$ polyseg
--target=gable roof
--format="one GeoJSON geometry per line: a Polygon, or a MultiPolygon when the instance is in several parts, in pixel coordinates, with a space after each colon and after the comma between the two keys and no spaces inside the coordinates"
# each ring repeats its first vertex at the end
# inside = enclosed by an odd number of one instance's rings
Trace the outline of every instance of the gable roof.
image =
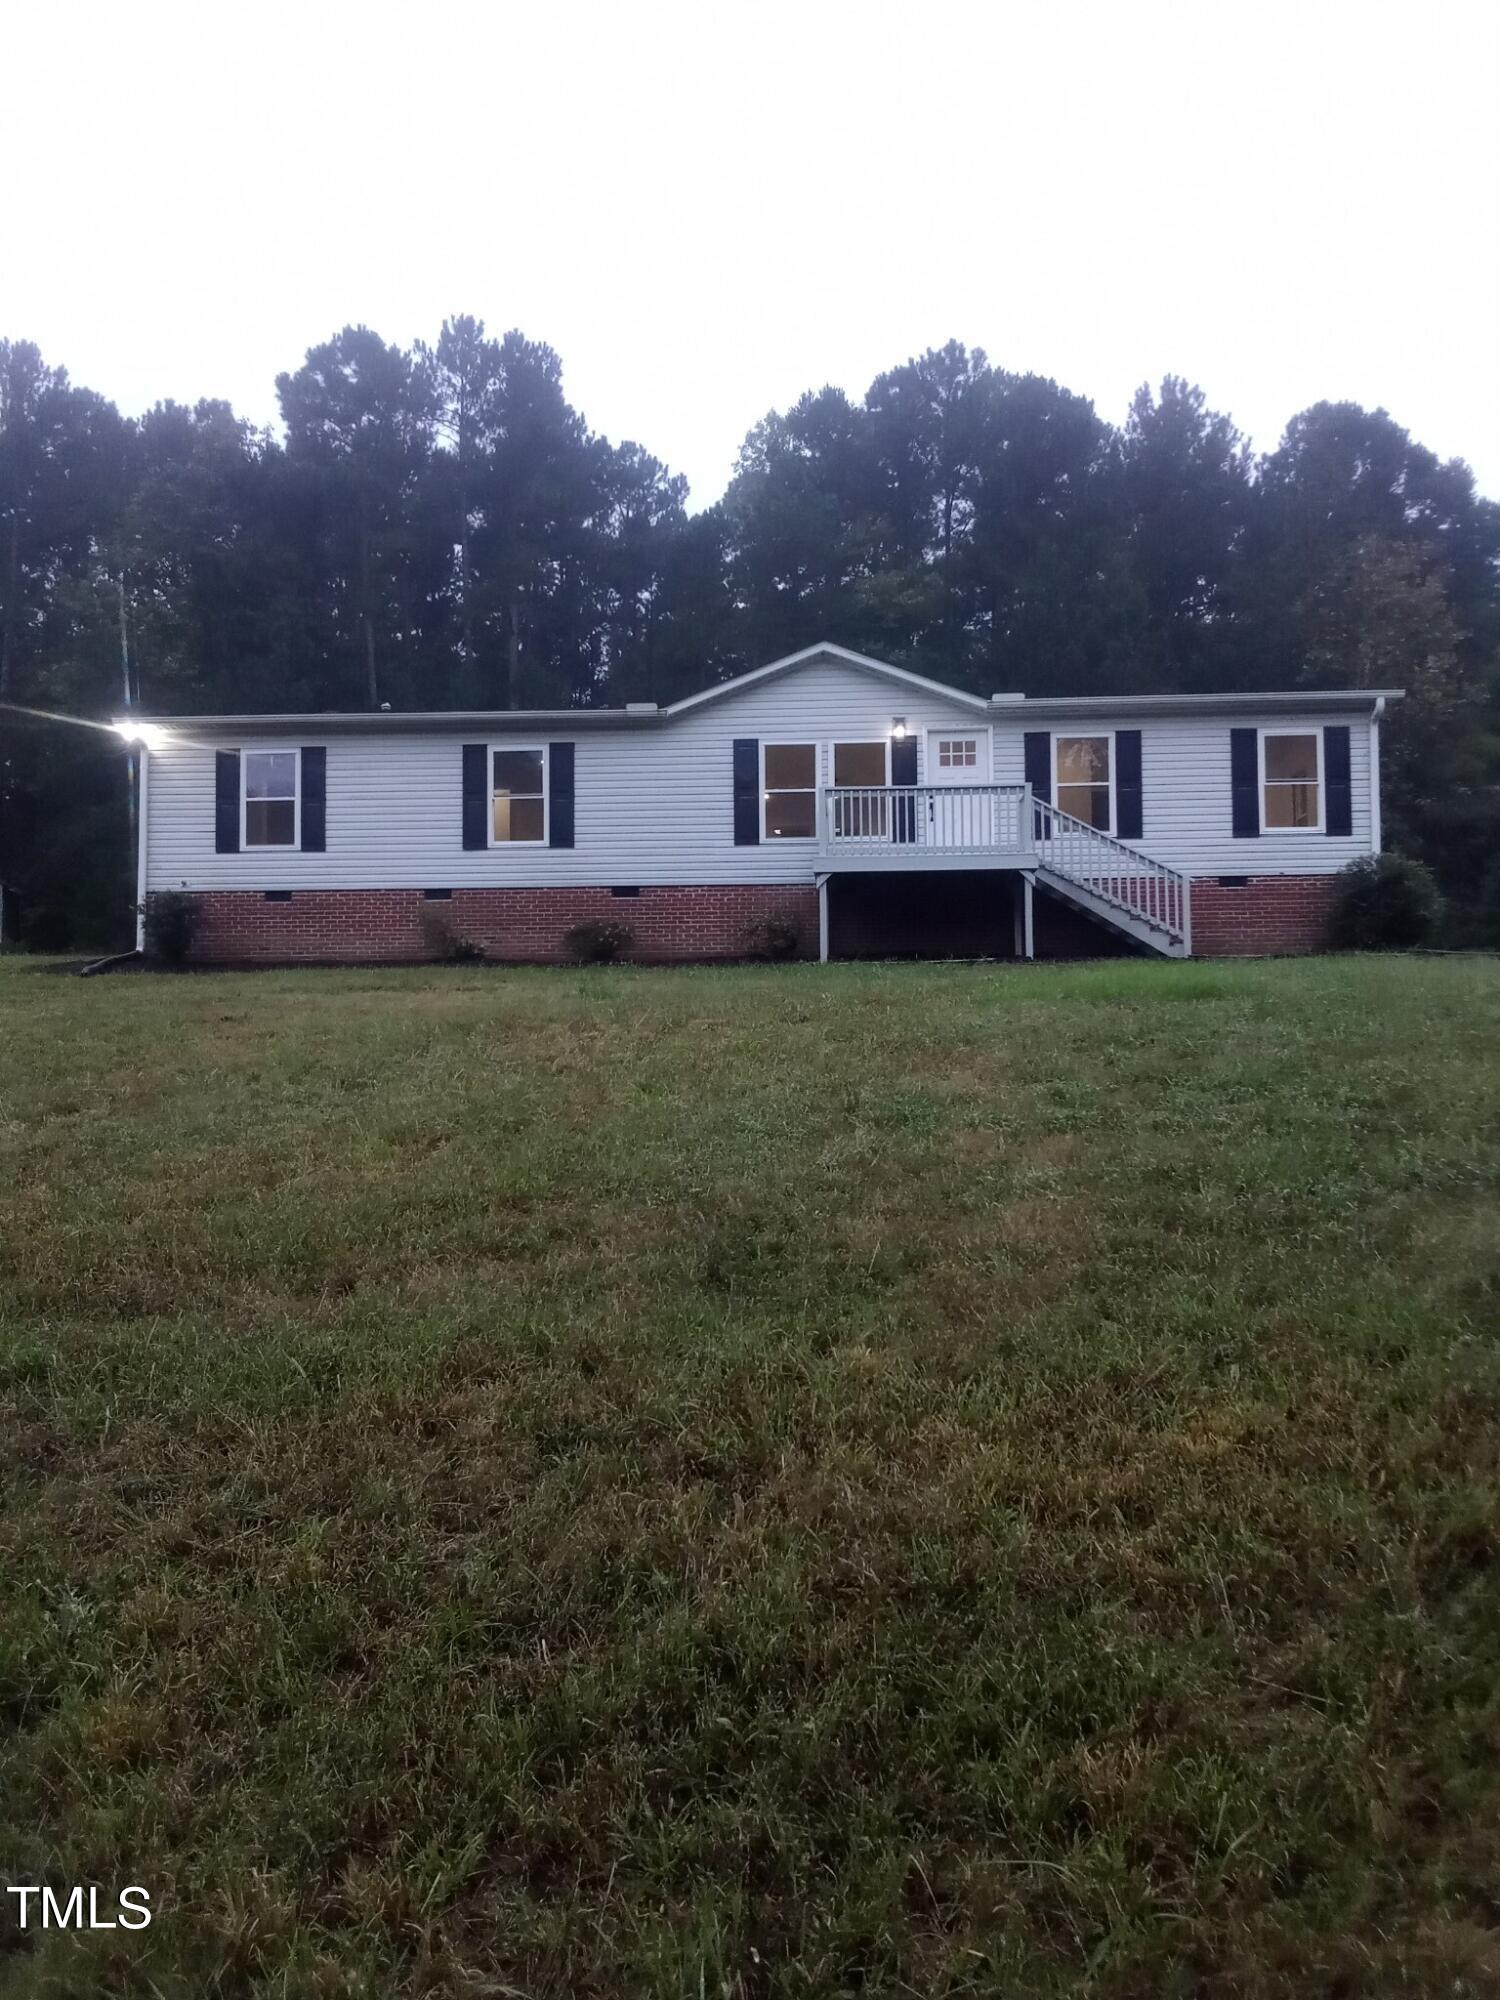
{"type": "Polygon", "coordinates": [[[829,642],[820,642],[669,705],[662,712],[669,715],[685,713],[745,689],[776,678],[823,659],[843,664],[900,686],[946,699],[988,714],[992,707],[991,700],[944,684],[829,642]]]}

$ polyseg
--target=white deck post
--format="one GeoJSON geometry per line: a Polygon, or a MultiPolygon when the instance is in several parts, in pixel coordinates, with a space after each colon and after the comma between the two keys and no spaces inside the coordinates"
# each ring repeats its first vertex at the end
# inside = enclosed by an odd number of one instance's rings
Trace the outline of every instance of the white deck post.
{"type": "Polygon", "coordinates": [[[818,877],[819,935],[819,963],[827,963],[829,955],[828,884],[828,875],[818,877]]]}
{"type": "Polygon", "coordinates": [[[1028,961],[1034,959],[1034,937],[1033,904],[1034,892],[1033,879],[1029,873],[1023,876],[1024,888],[1023,911],[1024,956],[1028,961]]]}

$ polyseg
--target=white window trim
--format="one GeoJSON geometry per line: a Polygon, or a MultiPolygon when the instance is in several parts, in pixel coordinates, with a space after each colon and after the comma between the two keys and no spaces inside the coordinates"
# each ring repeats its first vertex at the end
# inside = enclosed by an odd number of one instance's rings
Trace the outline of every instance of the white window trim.
{"type": "Polygon", "coordinates": [[[300,850],[302,827],[302,788],[301,747],[296,745],[258,743],[240,749],[240,851],[258,853],[283,853],[300,850]],[[293,837],[287,842],[248,842],[248,761],[251,756],[291,755],[294,760],[294,788],[292,798],[294,809],[293,837]]]}
{"type": "Polygon", "coordinates": [[[516,848],[544,847],[548,845],[550,834],[550,753],[547,743],[501,740],[488,743],[486,751],[486,800],[488,845],[491,849],[505,851],[516,848]],[[539,752],[541,757],[543,818],[541,837],[534,839],[497,839],[495,833],[495,802],[494,757],[496,752],[539,752]]]}
{"type": "Polygon", "coordinates": [[[1064,810],[1059,804],[1058,745],[1063,740],[1107,739],[1109,747],[1109,772],[1107,786],[1108,823],[1104,828],[1094,829],[1114,838],[1117,821],[1117,806],[1116,789],[1117,779],[1115,729],[1078,728],[1073,730],[1051,733],[1052,789],[1051,804],[1060,811],[1064,810]]]}
{"type": "Polygon", "coordinates": [[[987,785],[995,782],[994,729],[989,724],[961,725],[930,724],[921,733],[921,748],[919,754],[919,781],[925,785],[952,783],[987,785]],[[944,777],[935,757],[935,740],[942,738],[961,738],[974,740],[981,746],[980,761],[973,774],[961,774],[956,778],[952,776],[953,767],[948,767],[949,776],[944,777]]]}
{"type": "Polygon", "coordinates": [[[819,779],[831,756],[823,742],[813,737],[778,737],[759,739],[759,831],[761,843],[782,846],[813,845],[819,840],[822,826],[822,790],[819,779]],[[814,755],[813,783],[811,787],[777,787],[778,791],[796,791],[811,790],[814,804],[814,829],[811,835],[774,835],[768,832],[766,821],[768,790],[766,775],[766,753],[769,748],[812,748],[814,755]]]}
{"type": "Polygon", "coordinates": [[[1324,740],[1322,727],[1262,727],[1258,731],[1258,810],[1261,836],[1266,837],[1309,836],[1323,834],[1326,822],[1326,794],[1324,774],[1324,740]],[[1313,824],[1306,826],[1273,827],[1267,824],[1266,803],[1267,780],[1265,746],[1269,738],[1303,738],[1312,736],[1315,746],[1317,801],[1317,818],[1313,824]]]}

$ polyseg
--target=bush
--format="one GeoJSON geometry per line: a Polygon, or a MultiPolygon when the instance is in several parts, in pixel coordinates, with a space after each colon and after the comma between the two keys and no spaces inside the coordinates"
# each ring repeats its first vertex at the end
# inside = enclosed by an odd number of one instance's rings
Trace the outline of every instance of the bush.
{"type": "Polygon", "coordinates": [[[1364,951],[1406,949],[1426,943],[1433,935],[1442,917],[1442,899],[1432,875],[1425,865],[1395,853],[1357,859],[1340,872],[1330,924],[1330,939],[1337,949],[1364,951]]]}
{"type": "Polygon", "coordinates": [[[748,957],[769,961],[786,961],[800,956],[803,944],[802,934],[796,923],[780,918],[770,918],[753,923],[745,934],[745,950],[748,957]]]}
{"type": "Polygon", "coordinates": [[[446,912],[424,908],[422,923],[425,941],[431,957],[436,961],[459,964],[483,963],[486,955],[483,946],[460,931],[446,912]]]}
{"type": "Polygon", "coordinates": [[[148,956],[170,966],[181,966],[186,960],[200,927],[201,913],[196,898],[183,891],[159,891],[148,894],[144,907],[145,950],[148,956]]]}
{"type": "Polygon", "coordinates": [[[567,931],[564,938],[565,947],[578,962],[599,964],[616,962],[628,949],[633,941],[633,930],[627,925],[615,921],[592,920],[578,923],[567,931]]]}

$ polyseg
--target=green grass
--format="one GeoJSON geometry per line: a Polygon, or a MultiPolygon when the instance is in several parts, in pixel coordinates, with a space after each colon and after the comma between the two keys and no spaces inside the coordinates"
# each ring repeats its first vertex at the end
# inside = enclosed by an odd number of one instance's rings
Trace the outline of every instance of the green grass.
{"type": "Polygon", "coordinates": [[[0,1880],[148,1886],[157,1916],[149,1932],[0,1938],[0,1991],[27,1996],[602,1996],[1491,1994],[1500,1980],[1500,1229],[1500,976],[1480,960],[1235,965],[316,973],[77,981],[0,964],[0,1483],[0,1880]]]}

